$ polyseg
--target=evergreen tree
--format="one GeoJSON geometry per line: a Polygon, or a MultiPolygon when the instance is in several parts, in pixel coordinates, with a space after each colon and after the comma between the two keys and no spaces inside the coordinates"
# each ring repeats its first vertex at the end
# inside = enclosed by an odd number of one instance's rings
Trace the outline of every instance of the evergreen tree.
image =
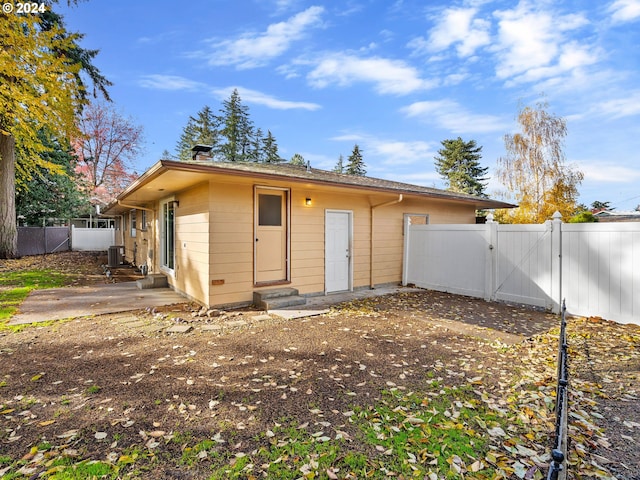
{"type": "Polygon", "coordinates": [[[358,145],[356,143],[351,154],[348,158],[348,163],[346,166],[344,173],[351,175],[363,176],[366,175],[366,166],[363,160],[362,154],[358,145]]]}
{"type": "Polygon", "coordinates": [[[339,173],[343,173],[345,168],[344,165],[343,156],[342,153],[339,157],[338,161],[335,166],[333,170],[334,172],[339,173]]]}
{"type": "MultiPolygon", "coordinates": [[[[21,186],[16,193],[16,213],[27,225],[36,226],[42,225],[49,218],[58,218],[69,219],[89,213],[91,207],[89,199],[85,192],[79,188],[82,182],[77,176],[74,170],[76,159],[69,145],[63,145],[42,131],[38,135],[42,144],[47,146],[48,150],[39,153],[44,163],[56,165],[61,169],[60,173],[53,172],[49,169],[39,166],[28,182],[21,186]]],[[[26,153],[18,152],[19,158],[26,153]]]]}
{"type": "Polygon", "coordinates": [[[257,163],[261,163],[265,161],[264,156],[263,141],[264,141],[262,129],[257,127],[254,134],[251,138],[251,143],[250,148],[247,159],[249,161],[257,163]]]}
{"type": "Polygon", "coordinates": [[[215,115],[209,106],[205,106],[197,113],[196,117],[190,116],[186,126],[184,128],[176,147],[176,155],[180,161],[188,161],[192,159],[192,147],[197,144],[208,145],[212,146],[214,151],[219,148],[220,124],[220,118],[215,115]]]}
{"type": "Polygon", "coordinates": [[[278,153],[278,148],[276,140],[269,129],[267,135],[264,139],[263,137],[262,146],[264,155],[263,155],[265,163],[278,163],[282,161],[278,153]]]}
{"type": "Polygon", "coordinates": [[[289,163],[292,165],[302,166],[306,166],[306,162],[303,156],[298,153],[295,153],[292,157],[289,163]]]}
{"type": "Polygon", "coordinates": [[[248,114],[248,107],[242,104],[240,96],[236,88],[229,97],[229,99],[223,101],[223,107],[221,110],[221,117],[222,125],[221,134],[224,138],[226,142],[220,146],[219,152],[224,161],[246,161],[251,138],[253,130],[253,126],[248,114]]]}
{"type": "Polygon", "coordinates": [[[435,163],[436,169],[440,175],[447,183],[448,190],[461,193],[466,193],[485,197],[484,190],[486,186],[484,175],[488,172],[488,167],[481,167],[480,164],[482,146],[477,146],[475,140],[471,140],[466,142],[459,137],[455,139],[442,140],[443,148],[438,151],[438,156],[435,157],[435,163]]]}
{"type": "Polygon", "coordinates": [[[82,49],[79,45],[82,35],[68,32],[61,16],[52,11],[51,2],[47,2],[46,12],[39,14],[0,14],[0,34],[2,38],[0,52],[0,258],[11,258],[17,256],[17,241],[15,191],[17,187],[30,181],[31,177],[41,166],[53,172],[61,172],[59,166],[53,164],[45,165],[39,153],[47,150],[38,137],[38,131],[45,127],[57,138],[67,138],[77,133],[76,116],[89,94],[85,80],[86,76],[93,83],[94,91],[100,91],[107,98],[106,89],[110,84],[92,63],[98,51],[82,49]],[[16,151],[24,153],[18,166],[16,151]]]}

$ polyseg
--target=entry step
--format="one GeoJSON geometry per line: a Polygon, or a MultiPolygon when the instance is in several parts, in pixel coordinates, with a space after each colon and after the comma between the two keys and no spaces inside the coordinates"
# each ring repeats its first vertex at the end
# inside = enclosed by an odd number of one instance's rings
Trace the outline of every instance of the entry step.
{"type": "Polygon", "coordinates": [[[306,304],[306,298],[300,296],[297,289],[288,287],[277,288],[254,291],[253,296],[253,302],[256,306],[265,310],[279,309],[281,308],[306,304]]]}

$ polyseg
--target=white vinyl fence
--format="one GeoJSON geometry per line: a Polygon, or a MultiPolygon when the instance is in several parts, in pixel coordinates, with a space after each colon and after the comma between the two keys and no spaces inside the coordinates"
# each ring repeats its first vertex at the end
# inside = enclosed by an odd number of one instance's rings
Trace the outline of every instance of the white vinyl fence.
{"type": "Polygon", "coordinates": [[[84,228],[76,227],[72,225],[71,230],[71,242],[72,250],[77,251],[108,251],[109,247],[115,244],[115,228],[84,228]]]}
{"type": "Polygon", "coordinates": [[[410,225],[408,218],[406,227],[403,284],[412,284],[424,288],[478,297],[488,300],[502,300],[547,308],[557,313],[564,298],[570,314],[589,316],[597,316],[623,323],[640,323],[640,223],[563,224],[558,217],[541,225],[500,225],[491,221],[483,225],[410,225]]]}

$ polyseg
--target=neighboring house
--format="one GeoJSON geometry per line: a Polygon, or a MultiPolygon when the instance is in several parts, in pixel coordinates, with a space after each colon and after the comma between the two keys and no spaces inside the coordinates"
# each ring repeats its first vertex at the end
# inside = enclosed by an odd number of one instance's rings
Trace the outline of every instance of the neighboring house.
{"type": "Polygon", "coordinates": [[[126,260],[147,267],[150,273],[165,274],[171,287],[205,306],[251,304],[254,292],[277,286],[291,286],[304,295],[327,294],[385,284],[399,284],[402,278],[404,220],[409,216],[420,223],[476,223],[475,209],[514,207],[503,202],[430,188],[378,179],[341,174],[307,167],[286,164],[238,163],[203,161],[184,162],[161,160],[133,183],[104,211],[105,215],[120,216],[126,260]]]}
{"type": "Polygon", "coordinates": [[[640,211],[618,211],[604,210],[605,209],[594,212],[594,216],[598,219],[599,222],[640,222],[640,211]]]}

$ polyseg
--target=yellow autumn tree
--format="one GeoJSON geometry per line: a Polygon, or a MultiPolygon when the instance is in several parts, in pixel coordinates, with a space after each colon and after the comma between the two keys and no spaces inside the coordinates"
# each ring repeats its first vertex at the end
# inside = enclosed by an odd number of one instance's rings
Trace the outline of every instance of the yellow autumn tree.
{"type": "MultiPolygon", "coordinates": [[[[45,12],[25,14],[17,14],[8,7],[0,15],[0,258],[11,258],[17,255],[17,235],[15,209],[16,172],[21,180],[26,181],[38,166],[54,171],[60,167],[46,161],[39,154],[47,148],[40,140],[39,131],[46,130],[53,137],[68,139],[76,134],[76,116],[85,102],[86,92],[80,73],[85,70],[102,91],[109,84],[89,62],[97,52],[84,50],[77,45],[81,35],[66,32],[61,17],[52,12],[48,3],[45,12]],[[16,162],[16,149],[20,150],[20,162],[16,162]]],[[[9,0],[4,3],[14,5],[13,0],[9,0]]]]}
{"type": "Polygon", "coordinates": [[[567,134],[566,121],[548,112],[548,103],[542,100],[533,107],[525,106],[520,109],[517,119],[522,131],[514,134],[508,134],[504,137],[507,154],[498,159],[498,177],[507,189],[512,200],[520,206],[516,209],[495,211],[495,219],[502,223],[541,223],[549,219],[558,210],[566,220],[575,213],[579,186],[583,179],[583,172],[565,164],[564,139],[567,134]]]}

